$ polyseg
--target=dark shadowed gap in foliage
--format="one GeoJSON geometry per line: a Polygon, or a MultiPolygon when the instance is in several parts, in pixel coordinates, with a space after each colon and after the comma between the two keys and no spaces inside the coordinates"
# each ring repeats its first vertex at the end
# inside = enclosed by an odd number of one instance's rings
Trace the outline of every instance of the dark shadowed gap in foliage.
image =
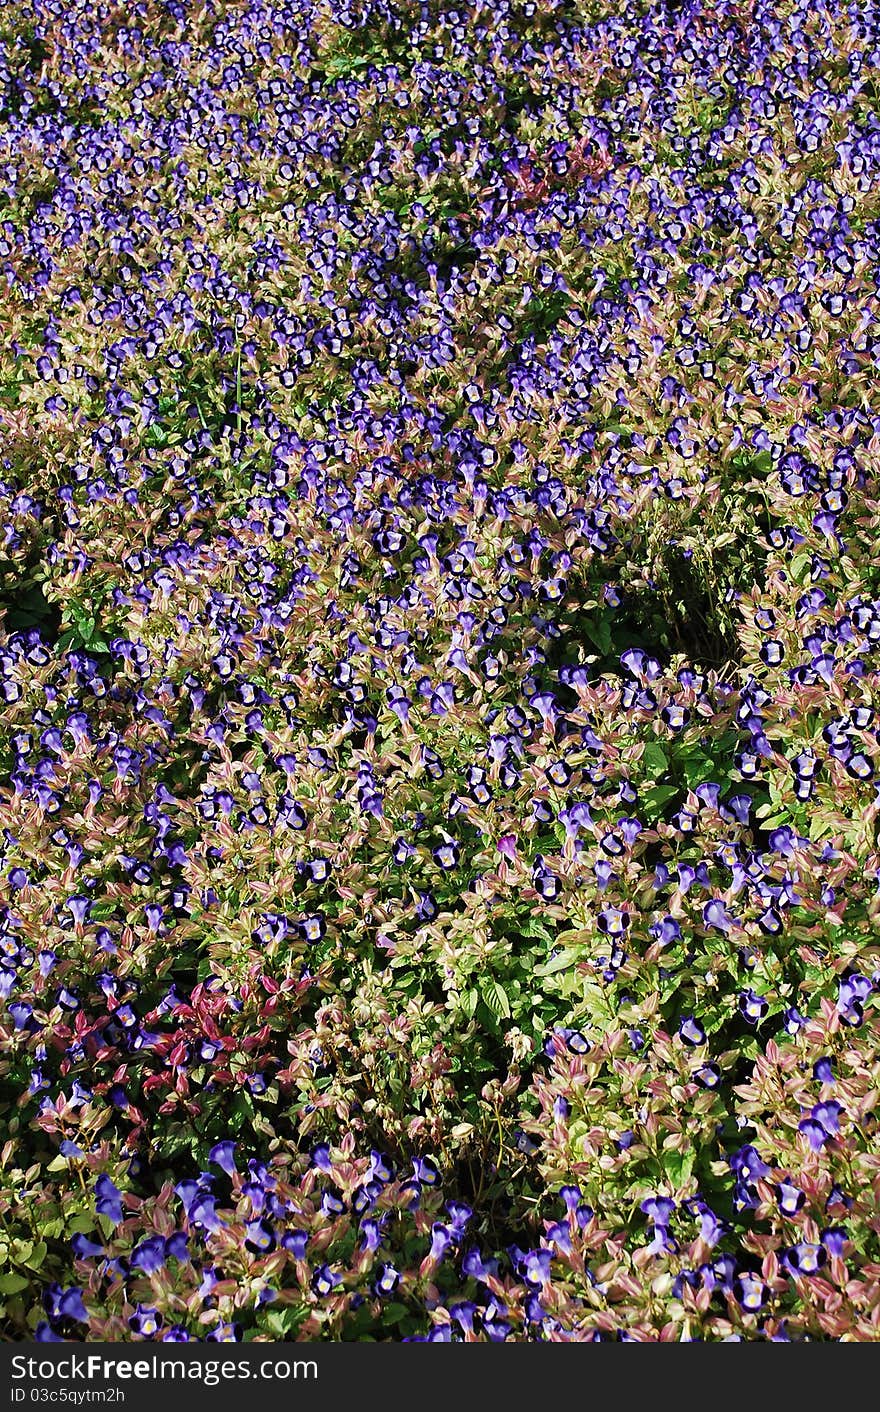
{"type": "Polygon", "coordinates": [[[645,636],[641,645],[662,655],[682,653],[695,665],[719,669],[739,656],[739,648],[733,621],[703,580],[694,562],[676,548],[666,553],[664,565],[666,579],[660,591],[654,594],[649,590],[632,595],[625,606],[634,628],[643,628],[645,636]]]}
{"type": "Polygon", "coordinates": [[[738,660],[739,648],[734,630],[717,613],[707,593],[699,585],[695,576],[688,581],[687,570],[681,576],[687,586],[678,600],[679,606],[664,601],[658,594],[647,589],[624,596],[616,609],[570,609],[563,619],[566,629],[559,636],[546,638],[546,667],[553,679],[562,666],[574,665],[588,656],[595,657],[589,668],[591,680],[608,673],[620,674],[620,656],[630,648],[642,649],[667,667],[673,655],[682,654],[695,667],[720,669],[728,663],[738,660]]]}
{"type": "Polygon", "coordinates": [[[28,53],[27,67],[33,75],[37,75],[45,61],[49,56],[50,50],[44,39],[34,32],[24,38],[24,45],[28,53]]]}
{"type": "Polygon", "coordinates": [[[437,253],[434,257],[433,262],[436,266],[436,277],[439,282],[445,283],[457,272],[469,268],[475,264],[479,257],[479,252],[473,245],[464,242],[455,245],[449,246],[437,253]]]}
{"type": "Polygon", "coordinates": [[[631,647],[647,652],[665,666],[678,655],[697,668],[717,671],[740,662],[742,651],[737,629],[741,619],[737,601],[762,581],[762,554],[759,537],[768,535],[771,527],[767,514],[755,509],[749,541],[740,535],[721,552],[698,557],[670,538],[647,569],[642,545],[620,546],[618,553],[634,555],[634,574],[628,568],[629,587],[620,588],[621,565],[619,559],[608,563],[607,580],[618,584],[618,602],[602,602],[605,583],[593,581],[577,587],[556,613],[557,634],[547,634],[545,645],[547,670],[554,676],[560,668],[594,659],[589,668],[591,677],[620,672],[620,656],[631,647]]]}
{"type": "Polygon", "coordinates": [[[57,643],[62,630],[62,609],[60,604],[49,599],[45,592],[50,546],[59,540],[60,526],[57,516],[53,514],[43,518],[39,533],[28,543],[20,546],[14,557],[0,556],[0,631],[8,634],[38,631],[46,645],[51,647],[57,643]]]}
{"type": "Polygon", "coordinates": [[[500,379],[503,374],[509,375],[522,369],[523,346],[528,343],[538,348],[546,346],[559,323],[567,313],[571,303],[568,293],[557,291],[544,296],[536,295],[531,298],[523,316],[515,331],[509,352],[501,358],[497,374],[500,379]]]}
{"type": "Polygon", "coordinates": [[[476,1230],[483,1241],[488,1240],[496,1251],[515,1246],[526,1247],[533,1241],[535,1232],[524,1229],[523,1222],[510,1219],[515,1207],[516,1192],[509,1189],[493,1189],[493,1183],[500,1181],[498,1172],[488,1177],[485,1165],[476,1156],[470,1160],[466,1158],[460,1161],[450,1175],[447,1190],[449,1199],[461,1201],[473,1210],[476,1230]]]}
{"type": "Polygon", "coordinates": [[[47,599],[41,584],[35,584],[31,579],[22,579],[18,583],[0,590],[0,625],[9,633],[24,632],[37,629],[48,646],[58,641],[61,630],[62,618],[60,605],[47,599]]]}

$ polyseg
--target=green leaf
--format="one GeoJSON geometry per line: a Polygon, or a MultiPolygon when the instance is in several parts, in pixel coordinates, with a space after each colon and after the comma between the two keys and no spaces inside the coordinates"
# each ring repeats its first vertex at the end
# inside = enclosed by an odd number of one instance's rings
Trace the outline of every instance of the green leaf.
{"type": "Polygon", "coordinates": [[[393,1303],[384,1307],[383,1312],[383,1321],[389,1324],[397,1324],[409,1316],[410,1311],[406,1306],[400,1303],[393,1303]]]}
{"type": "Polygon", "coordinates": [[[22,1261],[28,1268],[36,1270],[43,1264],[47,1253],[47,1246],[45,1242],[39,1241],[33,1248],[31,1254],[27,1257],[22,1257],[22,1261]]]}
{"type": "Polygon", "coordinates": [[[691,1145],[685,1152],[673,1150],[664,1151],[662,1155],[662,1164],[664,1171],[674,1185],[680,1185],[687,1181],[693,1170],[696,1158],[696,1149],[691,1145]]]}
{"type": "Polygon", "coordinates": [[[669,766],[669,761],[667,755],[659,744],[653,741],[646,744],[642,756],[642,762],[650,779],[666,773],[669,766]]]}
{"type": "Polygon", "coordinates": [[[0,1294],[5,1295],[10,1295],[18,1293],[28,1287],[30,1282],[26,1277],[12,1272],[0,1275],[0,1294]]]}
{"type": "Polygon", "coordinates": [[[662,814],[663,807],[668,801],[676,796],[678,791],[674,785],[657,785],[639,794],[642,804],[649,819],[656,818],[662,814]]]}
{"type": "Polygon", "coordinates": [[[75,603],[71,605],[70,614],[74,622],[81,632],[86,633],[90,633],[94,630],[95,624],[95,618],[88,611],[75,603]]]}
{"type": "Polygon", "coordinates": [[[282,1309],[266,1311],[263,1316],[263,1321],[267,1330],[280,1340],[284,1340],[285,1336],[296,1332],[307,1316],[308,1312],[307,1307],[300,1305],[282,1309]]]}
{"type": "MultiPolygon", "coordinates": [[[[762,1046],[753,1035],[740,1042],[739,1049],[741,1056],[755,1063],[762,1055],[762,1046]]],[[[776,1005],[770,1012],[771,1014],[781,1010],[781,1006],[776,1005]]]]}
{"type": "Polygon", "coordinates": [[[64,1232],[64,1223],[62,1219],[55,1218],[50,1220],[42,1219],[40,1223],[40,1229],[43,1236],[53,1240],[62,1236],[64,1232]]]}
{"type": "Polygon", "coordinates": [[[472,1019],[474,1017],[480,997],[477,989],[472,988],[461,995],[461,1008],[463,1012],[467,1017],[472,1019]]]}
{"type": "Polygon", "coordinates": [[[717,771],[714,761],[709,757],[701,753],[690,758],[685,758],[682,762],[685,777],[690,788],[707,780],[717,771]]]}
{"type": "Polygon", "coordinates": [[[229,1123],[232,1131],[237,1131],[246,1124],[252,1125],[254,1120],[255,1108],[253,1101],[246,1095],[239,1095],[230,1106],[229,1123]]]}
{"type": "Polygon", "coordinates": [[[550,976],[560,971],[570,969],[576,964],[577,958],[571,950],[563,950],[545,963],[534,970],[533,974],[540,977],[550,976]]]}
{"type": "Polygon", "coordinates": [[[480,989],[480,996],[489,1011],[495,1019],[509,1019],[511,1015],[510,1005],[506,992],[499,982],[489,979],[482,982],[480,989]]]}
{"type": "Polygon", "coordinates": [[[90,1213],[84,1213],[74,1216],[68,1223],[68,1230],[74,1233],[88,1234],[94,1231],[95,1227],[95,1217],[90,1213]]]}
{"type": "Polygon", "coordinates": [[[800,553],[792,557],[790,565],[790,571],[792,576],[795,580],[800,581],[800,576],[810,563],[810,555],[807,553],[800,553]]]}
{"type": "Polygon", "coordinates": [[[523,935],[539,938],[552,945],[555,939],[553,932],[550,931],[547,926],[536,918],[531,917],[522,924],[521,930],[523,935]]]}
{"type": "Polygon", "coordinates": [[[598,649],[601,654],[606,655],[612,650],[612,636],[611,625],[607,616],[602,616],[595,621],[584,624],[584,630],[592,642],[598,649]]]}
{"type": "Polygon", "coordinates": [[[765,829],[775,828],[789,821],[786,811],[773,813],[774,807],[771,803],[760,808],[756,812],[757,817],[762,818],[765,829]]]}

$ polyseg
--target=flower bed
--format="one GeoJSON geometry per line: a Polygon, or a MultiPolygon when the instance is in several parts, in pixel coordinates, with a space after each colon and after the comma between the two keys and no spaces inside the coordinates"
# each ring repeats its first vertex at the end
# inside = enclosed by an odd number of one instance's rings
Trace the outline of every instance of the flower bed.
{"type": "Polygon", "coordinates": [[[512,1],[330,0],[8,0],[0,15],[0,508],[0,1115],[0,1301],[7,1339],[82,1340],[874,1340],[880,1337],[878,1091],[878,791],[880,219],[880,21],[871,3],[512,1]]]}

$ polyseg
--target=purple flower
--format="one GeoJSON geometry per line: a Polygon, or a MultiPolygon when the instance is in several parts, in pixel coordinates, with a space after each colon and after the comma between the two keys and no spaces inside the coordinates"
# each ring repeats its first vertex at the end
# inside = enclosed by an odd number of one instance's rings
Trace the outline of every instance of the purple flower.
{"type": "Polygon", "coordinates": [[[477,1306],[471,1301],[460,1301],[450,1306],[450,1312],[453,1319],[468,1334],[473,1333],[475,1317],[478,1311],[477,1306]]]}
{"type": "Polygon", "coordinates": [[[432,855],[439,866],[445,870],[453,870],[459,863],[459,847],[454,841],[450,840],[435,847],[432,851],[432,855]]]}
{"type": "Polygon", "coordinates": [[[803,1191],[791,1182],[783,1179],[776,1187],[777,1201],[783,1214],[790,1216],[796,1215],[802,1208],[806,1199],[803,1191]]]}
{"type": "Polygon", "coordinates": [[[822,1245],[802,1242],[785,1251],[783,1258],[784,1263],[791,1272],[797,1275],[812,1275],[818,1272],[827,1259],[826,1249],[822,1245]]]}
{"type": "Polygon", "coordinates": [[[66,1320],[84,1323],[88,1323],[89,1317],[83,1302],[83,1291],[76,1286],[65,1289],[56,1283],[49,1286],[43,1297],[43,1303],[51,1322],[66,1320]]]}
{"type": "Polygon", "coordinates": [[[87,897],[79,896],[75,896],[67,899],[66,906],[73,916],[77,926],[81,926],[87,920],[91,906],[91,902],[87,897]]]}
{"type": "Polygon", "coordinates": [[[836,1136],[839,1131],[840,1118],[844,1111],[841,1105],[835,1101],[826,1101],[813,1106],[810,1116],[813,1121],[818,1123],[828,1138],[836,1136]]]}
{"type": "Polygon", "coordinates": [[[205,1336],[205,1342],[239,1342],[242,1338],[242,1330],[240,1325],[232,1323],[230,1325],[220,1320],[205,1336]]]}
{"type": "Polygon", "coordinates": [[[546,1230],[546,1237],[561,1253],[570,1254],[573,1248],[572,1244],[571,1231],[568,1221],[562,1221],[548,1224],[546,1230]]]}
{"type": "Polygon", "coordinates": [[[235,1165],[234,1156],[237,1143],[231,1140],[225,1140],[215,1144],[209,1151],[209,1160],[217,1165],[231,1177],[235,1175],[237,1170],[235,1165]]]}
{"type": "Polygon", "coordinates": [[[429,1157],[415,1158],[413,1162],[413,1168],[415,1179],[424,1186],[434,1187],[440,1185],[440,1173],[433,1159],[429,1157]]]}
{"type": "Polygon", "coordinates": [[[360,1227],[362,1242],[361,1248],[366,1251],[374,1251],[378,1249],[382,1239],[382,1232],[383,1224],[381,1219],[368,1218],[363,1220],[360,1227]]]}
{"type": "Polygon", "coordinates": [[[581,1032],[567,1028],[557,1027],[545,1043],[543,1052],[552,1058],[559,1048],[565,1048],[576,1054],[587,1054],[591,1047],[589,1042],[581,1032]]]}
{"type": "Polygon", "coordinates": [[[155,1273],[164,1267],[166,1259],[165,1240],[160,1236],[154,1236],[141,1241],[133,1250],[130,1258],[132,1267],[141,1270],[147,1274],[155,1273]]]}
{"type": "Polygon", "coordinates": [[[706,1042],[706,1034],[704,1028],[694,1016],[686,1016],[680,1021],[678,1032],[681,1039],[690,1046],[696,1046],[706,1042]]]}
{"type": "Polygon", "coordinates": [[[872,982],[858,973],[854,973],[841,980],[838,985],[837,1008],[846,1024],[856,1028],[862,1023],[864,1004],[873,987],[872,982]]]}
{"type": "Polygon", "coordinates": [[[737,1276],[737,1280],[740,1290],[738,1298],[741,1305],[747,1312],[756,1312],[762,1308],[765,1296],[765,1283],[758,1277],[748,1273],[737,1276]]]}
{"type": "Polygon", "coordinates": [[[827,1228],[821,1232],[821,1242],[830,1257],[843,1258],[848,1237],[846,1231],[840,1228],[827,1228]]]}
{"type": "Polygon", "coordinates": [[[828,1140],[828,1135],[823,1126],[812,1118],[806,1118],[799,1122],[798,1129],[807,1140],[813,1151],[820,1151],[828,1140]]]}
{"type": "Polygon", "coordinates": [[[541,1288],[549,1282],[551,1277],[551,1270],[552,1252],[548,1249],[540,1249],[525,1253],[520,1262],[520,1268],[525,1282],[533,1288],[541,1288]]]}
{"type": "Polygon", "coordinates": [[[647,1197],[640,1204],[641,1211],[648,1216],[651,1221],[660,1226],[667,1226],[675,1212],[676,1206],[674,1201],[665,1197],[647,1197]]]}
{"type": "Polygon", "coordinates": [[[482,1282],[498,1274],[498,1261],[493,1259],[484,1260],[478,1249],[472,1248],[462,1257],[462,1272],[467,1276],[482,1282]]]}
{"type": "Polygon", "coordinates": [[[379,1298],[389,1298],[396,1290],[400,1282],[400,1274],[392,1264],[386,1263],[381,1268],[373,1284],[374,1291],[379,1298]]]}
{"type": "Polygon", "coordinates": [[[262,1220],[258,1219],[245,1223],[245,1247],[254,1253],[267,1254],[274,1250],[276,1243],[275,1233],[262,1220]]]}
{"type": "Polygon", "coordinates": [[[104,1254],[104,1247],[88,1239],[84,1234],[76,1233],[71,1240],[71,1250],[77,1259],[101,1258],[104,1254]]]}
{"type": "Polygon", "coordinates": [[[314,1271],[311,1282],[311,1287],[319,1296],[326,1297],[330,1295],[334,1289],[339,1287],[342,1282],[342,1276],[334,1271],[325,1263],[314,1271]]]}
{"type": "Polygon", "coordinates": [[[190,1259],[187,1236],[183,1231],[177,1231],[165,1240],[165,1260],[172,1258],[181,1263],[187,1263],[190,1259]]]}
{"type": "Polygon", "coordinates": [[[59,1342],[66,1342],[65,1338],[61,1335],[54,1332],[49,1323],[45,1321],[40,1321],[36,1327],[34,1337],[36,1342],[40,1343],[59,1342]]]}
{"type": "Polygon", "coordinates": [[[734,1172],[751,1182],[766,1178],[770,1173],[770,1169],[753,1146],[747,1144],[729,1157],[729,1165],[734,1172]]]}
{"type": "Polygon", "coordinates": [[[96,1209],[98,1213],[107,1217],[117,1225],[123,1220],[123,1210],[121,1198],[121,1194],[112,1181],[106,1174],[101,1174],[96,1181],[96,1192],[97,1196],[96,1209]]]}
{"type": "Polygon", "coordinates": [[[209,1231],[217,1231],[223,1228],[223,1223],[216,1214],[214,1198],[199,1192],[195,1197],[187,1212],[188,1218],[195,1225],[202,1226],[209,1231]]]}
{"type": "Polygon", "coordinates": [[[632,648],[621,654],[620,660],[625,669],[634,676],[642,676],[649,681],[653,681],[660,675],[661,669],[660,664],[643,651],[632,648]]]}
{"type": "Polygon", "coordinates": [[[162,1314],[156,1309],[138,1304],[134,1315],[129,1318],[128,1323],[134,1333],[145,1338],[150,1338],[159,1330],[163,1322],[162,1314]]]}
{"type": "Polygon", "coordinates": [[[681,929],[676,919],[668,915],[650,925],[649,932],[664,946],[669,945],[681,939],[681,929]]]}
{"type": "Polygon", "coordinates": [[[712,899],[704,905],[702,914],[704,925],[725,933],[734,925],[734,920],[727,912],[722,902],[718,899],[712,899]]]}
{"type": "Polygon", "coordinates": [[[467,1226],[473,1216],[472,1208],[462,1203],[454,1200],[446,1203],[446,1209],[450,1217],[450,1227],[456,1239],[461,1239],[465,1232],[467,1226]]]}
{"type": "Polygon", "coordinates": [[[765,998],[761,996],[751,989],[740,992],[739,1001],[740,1010],[746,1020],[751,1024],[758,1024],[768,1012],[769,1005],[765,998]]]}

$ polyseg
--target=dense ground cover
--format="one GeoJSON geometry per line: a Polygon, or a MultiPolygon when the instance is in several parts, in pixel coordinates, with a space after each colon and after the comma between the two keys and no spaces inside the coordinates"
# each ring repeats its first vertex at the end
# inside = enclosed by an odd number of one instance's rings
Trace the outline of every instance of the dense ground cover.
{"type": "Polygon", "coordinates": [[[0,1115],[0,1294],[7,1337],[53,1339],[875,1340],[880,1334],[877,951],[880,586],[877,365],[880,360],[880,10],[872,3],[684,3],[278,0],[7,0],[0,13],[0,605],[0,1115]]]}

